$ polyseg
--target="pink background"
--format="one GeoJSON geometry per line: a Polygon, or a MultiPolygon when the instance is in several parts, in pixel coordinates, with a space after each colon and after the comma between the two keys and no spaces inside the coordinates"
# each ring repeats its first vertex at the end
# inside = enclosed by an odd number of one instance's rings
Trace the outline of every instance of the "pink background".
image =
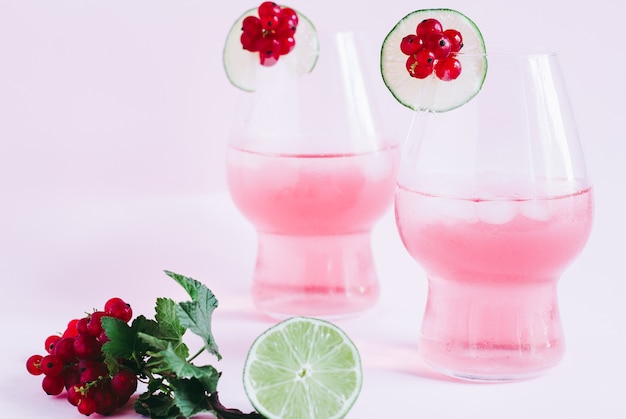
{"type": "MultiPolygon", "coordinates": [[[[223,161],[229,125],[239,92],[226,81],[221,62],[222,43],[231,23],[246,9],[258,5],[252,1],[175,0],[0,0],[0,259],[3,374],[0,378],[1,411],[5,417],[47,418],[80,416],[65,400],[44,397],[37,378],[27,376],[22,363],[31,353],[42,352],[45,337],[63,328],[65,322],[117,295],[131,301],[136,312],[151,316],[156,296],[186,297],[162,272],[165,268],[200,279],[213,289],[221,303],[214,320],[216,337],[225,357],[218,366],[224,373],[219,389],[226,405],[250,409],[240,381],[241,368],[251,340],[273,323],[256,315],[247,295],[255,248],[254,231],[232,206],[226,192],[223,161]]],[[[380,2],[294,1],[289,3],[314,21],[319,30],[366,29],[381,40],[398,19],[416,8],[451,7],[466,13],[480,26],[489,46],[529,46],[559,52],[596,193],[596,220],[587,248],[564,275],[559,291],[568,349],[566,358],[558,368],[539,380],[503,385],[473,385],[445,380],[424,366],[415,349],[426,289],[425,277],[400,244],[390,211],[376,228],[373,241],[384,293],[378,307],[364,316],[338,322],[359,344],[366,372],[363,392],[349,417],[499,418],[558,417],[626,418],[623,378],[626,374],[626,349],[623,258],[624,217],[623,170],[626,149],[622,132],[625,88],[622,52],[624,7],[610,0],[597,0],[592,7],[574,7],[572,3],[537,0],[507,2],[451,0],[447,2],[390,0],[380,2]]],[[[379,98],[390,120],[406,128],[411,114],[388,95],[379,98]]]]}

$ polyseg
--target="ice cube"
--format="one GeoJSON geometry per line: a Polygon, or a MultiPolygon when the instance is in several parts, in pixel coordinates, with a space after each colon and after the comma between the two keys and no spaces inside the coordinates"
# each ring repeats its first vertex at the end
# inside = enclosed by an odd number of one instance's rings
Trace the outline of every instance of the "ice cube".
{"type": "Polygon", "coordinates": [[[547,221],[550,215],[549,201],[542,200],[528,200],[520,203],[521,209],[521,214],[526,217],[534,220],[541,221],[547,221]]]}
{"type": "Polygon", "coordinates": [[[515,202],[507,201],[482,201],[477,203],[477,212],[480,220],[485,223],[499,225],[509,222],[515,217],[518,212],[517,206],[515,202]]]}
{"type": "Polygon", "coordinates": [[[460,220],[471,223],[476,222],[478,218],[476,212],[474,201],[462,199],[441,199],[438,210],[441,215],[444,222],[457,222],[460,220]]]}

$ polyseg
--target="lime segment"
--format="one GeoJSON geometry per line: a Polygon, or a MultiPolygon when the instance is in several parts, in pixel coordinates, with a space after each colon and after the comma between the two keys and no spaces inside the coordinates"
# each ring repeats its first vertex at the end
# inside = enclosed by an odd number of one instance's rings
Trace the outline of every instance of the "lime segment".
{"type": "Polygon", "coordinates": [[[293,317],[275,325],[259,336],[251,346],[245,363],[243,377],[245,391],[252,404],[259,413],[270,419],[277,418],[322,419],[343,418],[351,408],[359,395],[362,384],[362,374],[360,356],[356,346],[342,330],[335,325],[323,320],[305,317],[293,317]]]}
{"type": "Polygon", "coordinates": [[[487,74],[487,62],[485,44],[481,33],[475,23],[462,13],[449,9],[425,9],[415,11],[407,15],[398,22],[387,35],[382,44],[380,66],[384,83],[396,99],[405,106],[414,110],[426,110],[436,112],[444,112],[457,108],[472,99],[480,90],[487,74]],[[443,81],[433,76],[422,79],[411,77],[406,68],[407,56],[400,49],[400,44],[405,36],[415,32],[417,25],[426,18],[436,18],[442,25],[444,29],[457,29],[463,36],[463,47],[456,57],[461,62],[462,72],[457,79],[450,81],[443,81]]]}
{"type": "MultiPolygon", "coordinates": [[[[242,32],[243,21],[246,17],[256,15],[258,10],[256,7],[243,13],[232,25],[226,38],[223,53],[223,63],[226,74],[230,82],[235,86],[245,91],[255,91],[257,82],[257,71],[261,66],[258,53],[249,52],[243,48],[240,39],[242,32]]],[[[295,47],[289,54],[280,57],[279,63],[288,67],[298,75],[306,74],[312,71],[317,62],[319,51],[319,43],[315,27],[307,17],[297,11],[299,20],[295,36],[295,47]]]]}

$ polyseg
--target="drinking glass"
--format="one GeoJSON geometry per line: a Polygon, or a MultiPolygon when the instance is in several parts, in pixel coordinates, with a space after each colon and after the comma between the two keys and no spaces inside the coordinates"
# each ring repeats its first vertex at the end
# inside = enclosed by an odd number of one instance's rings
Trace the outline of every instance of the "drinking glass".
{"type": "Polygon", "coordinates": [[[474,380],[519,380],[536,376],[559,363],[565,348],[557,297],[557,282],[564,271],[583,249],[592,225],[592,190],[587,176],[582,153],[556,54],[515,54],[487,55],[488,72],[482,89],[474,99],[452,111],[441,113],[417,112],[408,136],[400,165],[395,198],[396,224],[406,249],[423,268],[428,277],[428,293],[419,342],[419,350],[425,362],[447,375],[474,380]]]}
{"type": "MultiPolygon", "coordinates": [[[[392,205],[399,155],[399,145],[384,131],[370,88],[370,80],[363,68],[377,68],[368,64],[362,51],[373,50],[356,32],[341,32],[328,37],[320,36],[320,52],[316,67],[309,73],[298,77],[281,59],[272,67],[259,67],[255,93],[243,93],[229,143],[227,158],[227,180],[231,197],[240,211],[255,227],[258,238],[256,261],[252,279],[252,298],[259,310],[274,317],[300,315],[335,317],[354,314],[371,308],[379,297],[379,284],[371,250],[371,232],[375,223],[392,205]]],[[[370,60],[375,65],[377,58],[374,53],[370,60]]]]}

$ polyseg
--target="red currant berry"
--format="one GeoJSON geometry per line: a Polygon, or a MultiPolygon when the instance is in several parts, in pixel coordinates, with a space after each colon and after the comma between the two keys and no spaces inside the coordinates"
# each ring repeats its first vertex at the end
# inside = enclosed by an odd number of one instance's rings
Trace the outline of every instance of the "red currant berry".
{"type": "Polygon", "coordinates": [[[276,34],[282,37],[292,36],[296,33],[297,27],[299,20],[297,13],[293,9],[289,8],[283,8],[279,17],[279,24],[276,30],[276,34]]]}
{"type": "Polygon", "coordinates": [[[462,36],[460,32],[454,29],[446,29],[443,33],[447,36],[450,42],[451,46],[451,52],[454,53],[459,52],[463,46],[463,41],[462,36]]]}
{"type": "Polygon", "coordinates": [[[137,377],[132,371],[126,370],[121,370],[111,377],[111,387],[112,391],[116,394],[122,399],[128,399],[137,389],[138,382],[137,377]]]}
{"type": "Polygon", "coordinates": [[[436,19],[432,18],[427,18],[429,19],[425,19],[418,24],[416,28],[416,34],[420,36],[427,36],[434,33],[443,33],[443,28],[440,22],[436,19]]]}
{"type": "Polygon", "coordinates": [[[288,37],[282,38],[279,40],[280,46],[279,54],[281,55],[285,55],[292,51],[295,46],[295,41],[294,37],[290,36],[288,37]]]}
{"type": "MultiPolygon", "coordinates": [[[[121,303],[125,303],[124,300],[118,297],[112,297],[105,302],[103,311],[107,313],[110,313],[111,309],[111,307],[117,304],[121,303]]],[[[250,16],[248,17],[252,17],[254,16],[250,16]]]]}
{"type": "Polygon", "coordinates": [[[416,55],[412,55],[407,58],[406,67],[408,71],[411,76],[419,79],[423,79],[427,77],[432,74],[433,68],[433,64],[428,62],[424,63],[419,63],[416,55]]]}
{"type": "Polygon", "coordinates": [[[54,355],[58,357],[63,363],[70,363],[74,361],[76,357],[74,350],[74,341],[77,337],[64,337],[59,340],[55,345],[54,355]]]}
{"type": "Polygon", "coordinates": [[[45,393],[49,395],[59,395],[64,389],[64,383],[62,377],[58,376],[50,376],[46,375],[42,381],[42,387],[45,393]]]}
{"type": "Polygon", "coordinates": [[[80,382],[82,385],[97,381],[109,376],[108,368],[105,364],[100,362],[86,368],[82,372],[80,378],[80,382]]]}
{"type": "Polygon", "coordinates": [[[280,56],[280,43],[277,39],[268,36],[263,38],[259,40],[258,47],[261,65],[267,66],[271,66],[275,64],[280,56]]]}
{"type": "Polygon", "coordinates": [[[80,373],[77,366],[73,365],[74,366],[64,368],[62,375],[66,389],[80,384],[80,373]]]}
{"type": "Polygon", "coordinates": [[[93,394],[92,396],[96,404],[96,413],[103,415],[110,415],[119,405],[119,399],[117,395],[113,392],[109,385],[102,383],[93,394]]]}
{"type": "Polygon", "coordinates": [[[257,10],[259,15],[260,19],[262,19],[267,16],[279,16],[281,13],[281,7],[277,3],[269,1],[264,1],[266,2],[261,3],[257,10]]]}
{"type": "Polygon", "coordinates": [[[450,54],[451,48],[451,44],[449,39],[443,34],[433,34],[428,37],[426,42],[427,48],[433,52],[435,59],[442,59],[446,58],[450,54]]]}
{"type": "Polygon", "coordinates": [[[40,368],[43,373],[47,376],[58,376],[62,373],[64,365],[62,361],[58,357],[54,355],[47,355],[42,358],[40,364],[40,368]]]}
{"type": "Polygon", "coordinates": [[[414,54],[419,66],[432,66],[434,63],[435,57],[433,52],[425,48],[420,49],[416,54],[414,54]]]}
{"type": "Polygon", "coordinates": [[[63,332],[62,337],[72,337],[77,335],[78,334],[77,327],[78,319],[72,319],[68,324],[66,329],[64,333],[63,332]]]}
{"type": "Polygon", "coordinates": [[[269,67],[274,65],[277,63],[279,56],[270,55],[272,56],[264,55],[260,55],[260,64],[266,67],[269,67]]]}
{"type": "MultiPolygon", "coordinates": [[[[247,16],[242,23],[242,31],[247,34],[253,38],[260,37],[262,34],[262,30],[263,30],[261,22],[259,18],[255,16],[247,16]]],[[[105,306],[105,312],[106,310],[106,304],[105,306]]]]}
{"type": "Polygon", "coordinates": [[[104,311],[108,315],[112,317],[117,318],[125,322],[130,321],[133,313],[130,305],[121,299],[117,298],[114,298],[107,301],[104,311]]]}
{"type": "Polygon", "coordinates": [[[61,336],[57,335],[52,335],[45,339],[45,347],[46,351],[50,354],[54,353],[54,345],[55,345],[57,341],[61,339],[61,336]]]}
{"type": "Polygon", "coordinates": [[[294,9],[287,7],[283,7],[280,13],[280,17],[281,23],[284,22],[288,22],[295,26],[297,26],[299,22],[299,18],[297,13],[294,9]]]}
{"type": "Polygon", "coordinates": [[[102,345],[95,336],[87,335],[79,335],[74,338],[73,347],[75,356],[80,359],[97,359],[101,354],[101,349],[102,345]]]}
{"type": "Polygon", "coordinates": [[[77,406],[78,411],[82,414],[88,416],[94,413],[96,413],[96,402],[89,396],[85,397],[83,397],[79,402],[77,406]]]}
{"type": "Polygon", "coordinates": [[[273,2],[264,2],[259,6],[258,11],[260,21],[263,29],[269,31],[277,29],[280,23],[281,7],[273,2]]]}
{"type": "Polygon", "coordinates": [[[435,67],[435,73],[438,78],[444,81],[450,81],[458,78],[461,73],[461,64],[455,57],[449,57],[442,60],[438,61],[435,67]]]}
{"type": "Polygon", "coordinates": [[[84,317],[80,319],[79,320],[76,326],[78,334],[89,334],[87,326],[89,322],[89,318],[88,317],[84,317]]]}
{"type": "Polygon", "coordinates": [[[411,55],[415,54],[423,47],[424,43],[423,38],[413,34],[411,34],[404,37],[401,42],[400,48],[403,53],[407,55],[411,55]]]}
{"type": "Polygon", "coordinates": [[[81,374],[88,368],[98,365],[102,364],[102,362],[98,360],[90,359],[81,359],[77,364],[78,372],[81,374]]]}
{"type": "Polygon", "coordinates": [[[32,355],[27,359],[26,364],[26,368],[28,372],[32,375],[36,375],[35,376],[43,374],[43,373],[40,368],[41,361],[43,357],[42,355],[32,355]]]}
{"type": "Polygon", "coordinates": [[[68,402],[74,406],[78,406],[78,405],[83,398],[82,392],[78,389],[80,388],[72,384],[72,386],[66,387],[67,392],[67,396],[68,402]]]}
{"type": "Polygon", "coordinates": [[[87,330],[90,336],[98,337],[102,331],[101,318],[107,315],[104,311],[96,311],[90,315],[87,326],[87,330]]]}
{"type": "Polygon", "coordinates": [[[245,32],[241,34],[240,39],[243,49],[244,49],[251,52],[257,52],[258,50],[257,48],[258,38],[255,38],[245,32]]]}
{"type": "Polygon", "coordinates": [[[98,338],[98,340],[101,344],[102,345],[110,340],[107,335],[105,331],[103,329],[103,331],[98,338]]]}
{"type": "Polygon", "coordinates": [[[275,31],[275,35],[280,39],[281,38],[292,37],[295,35],[297,26],[296,25],[291,23],[291,21],[286,21],[288,22],[281,22],[278,27],[275,31]]]}
{"type": "Polygon", "coordinates": [[[278,16],[267,16],[261,20],[262,28],[267,31],[273,31],[277,29],[279,27],[280,21],[278,16]]]}

